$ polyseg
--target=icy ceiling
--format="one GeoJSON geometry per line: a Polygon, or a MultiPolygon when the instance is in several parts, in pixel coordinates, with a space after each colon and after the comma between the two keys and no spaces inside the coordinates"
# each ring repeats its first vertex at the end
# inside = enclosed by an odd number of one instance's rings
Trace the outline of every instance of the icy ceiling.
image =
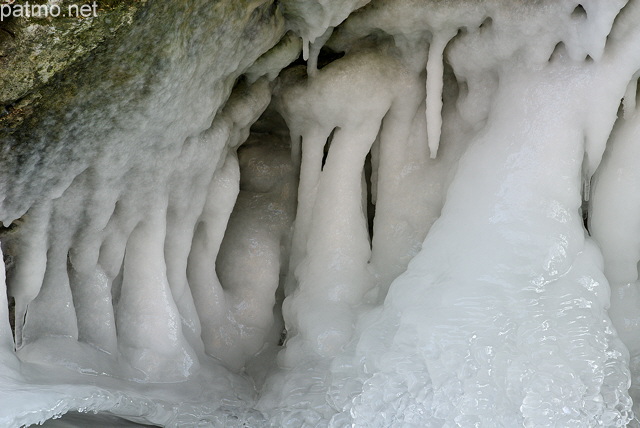
{"type": "Polygon", "coordinates": [[[79,87],[70,105],[43,113],[41,119],[2,141],[0,214],[8,300],[0,292],[0,426],[38,423],[71,411],[96,412],[111,425],[114,417],[164,426],[339,427],[610,427],[634,423],[632,400],[640,401],[640,169],[640,114],[636,108],[640,50],[640,0],[385,0],[181,1],[158,0],[143,7],[127,38],[95,60],[91,83],[79,87]]]}

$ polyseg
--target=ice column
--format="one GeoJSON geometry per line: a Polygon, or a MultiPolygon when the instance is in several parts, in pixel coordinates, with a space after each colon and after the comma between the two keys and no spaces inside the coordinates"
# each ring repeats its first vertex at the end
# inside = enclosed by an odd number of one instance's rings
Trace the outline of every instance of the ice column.
{"type": "Polygon", "coordinates": [[[362,179],[365,159],[377,137],[383,119],[388,113],[395,121],[410,125],[418,106],[415,95],[417,78],[390,55],[372,50],[364,50],[328,65],[307,81],[293,69],[284,80],[280,108],[292,131],[294,143],[297,138],[296,130],[302,130],[302,156],[298,206],[293,242],[291,268],[297,278],[298,286],[284,303],[284,313],[290,335],[285,353],[289,365],[300,363],[302,355],[334,356],[351,338],[357,307],[362,304],[364,294],[374,286],[371,269],[368,265],[371,249],[363,197],[368,191],[362,179]],[[360,76],[355,82],[344,77],[349,75],[360,76]]]}
{"type": "Polygon", "coordinates": [[[628,375],[624,348],[614,333],[606,313],[608,291],[598,250],[585,235],[579,213],[583,140],[580,130],[583,112],[568,94],[587,94],[592,84],[588,79],[568,85],[554,67],[538,75],[513,68],[503,74],[486,132],[475,138],[461,160],[441,216],[432,227],[420,253],[410,262],[408,270],[392,284],[382,313],[364,329],[355,358],[364,358],[365,382],[350,411],[356,426],[382,426],[399,422],[428,426],[439,424],[483,425],[591,426],[629,420],[631,408],[627,391],[628,375]],[[372,404],[390,400],[385,406],[414,409],[405,416],[386,416],[383,408],[372,404]],[[538,103],[548,108],[534,109],[538,103]]]}
{"type": "Polygon", "coordinates": [[[625,119],[620,119],[613,133],[602,163],[594,179],[593,192],[591,204],[590,228],[604,255],[605,273],[611,284],[611,305],[610,314],[618,333],[628,349],[631,356],[631,369],[634,376],[631,393],[635,401],[640,399],[640,383],[638,377],[640,373],[640,339],[638,333],[640,326],[640,283],[638,279],[638,268],[640,261],[640,200],[637,189],[640,185],[640,175],[636,161],[640,153],[640,116],[637,110],[628,110],[629,105],[625,97],[625,119]]]}

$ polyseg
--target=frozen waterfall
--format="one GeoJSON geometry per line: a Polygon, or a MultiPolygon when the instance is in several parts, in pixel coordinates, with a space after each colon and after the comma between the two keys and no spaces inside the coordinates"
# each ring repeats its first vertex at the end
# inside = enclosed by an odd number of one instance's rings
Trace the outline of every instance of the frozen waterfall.
{"type": "Polygon", "coordinates": [[[0,354],[0,425],[103,426],[146,424],[173,427],[640,427],[640,225],[640,115],[637,102],[640,71],[640,0],[309,0],[253,1],[157,0],[144,5],[127,34],[78,68],[92,81],[69,89],[69,80],[60,79],[54,93],[72,97],[64,109],[51,108],[3,137],[0,176],[0,239],[5,267],[0,272],[0,354]]]}

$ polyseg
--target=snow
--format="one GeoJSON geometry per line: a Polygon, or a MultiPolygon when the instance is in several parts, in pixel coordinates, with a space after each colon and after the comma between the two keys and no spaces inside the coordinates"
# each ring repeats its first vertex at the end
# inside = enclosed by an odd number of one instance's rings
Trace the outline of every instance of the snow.
{"type": "MultiPolygon", "coordinates": [[[[209,63],[193,63],[177,54],[172,71],[150,97],[145,113],[166,106],[135,127],[116,129],[80,168],[68,168],[56,189],[33,196],[25,216],[1,238],[7,262],[7,289],[17,308],[15,353],[3,295],[0,299],[1,424],[8,426],[42,422],[69,412],[101,412],[94,423],[116,417],[157,425],[386,427],[391,426],[624,426],[634,418],[633,400],[640,401],[640,344],[636,336],[639,320],[640,200],[635,192],[640,176],[635,165],[640,126],[636,95],[640,58],[639,1],[534,2],[377,0],[332,2],[282,1],[287,24],[302,41],[275,23],[273,40],[240,59],[204,37],[199,41],[209,63]],[[318,69],[324,46],[343,55],[318,69]],[[216,62],[217,48],[225,50],[229,64],[216,62]],[[308,64],[288,66],[301,52],[308,64]],[[179,71],[192,78],[175,79],[179,71]]],[[[70,413],[69,424],[84,424],[85,414],[70,413]]],[[[18,217],[19,208],[9,206],[0,218],[18,217]]]]}

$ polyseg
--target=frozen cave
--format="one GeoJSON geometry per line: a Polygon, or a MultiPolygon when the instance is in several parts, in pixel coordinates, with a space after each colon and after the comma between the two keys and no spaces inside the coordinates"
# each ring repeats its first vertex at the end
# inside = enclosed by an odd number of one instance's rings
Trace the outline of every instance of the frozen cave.
{"type": "MultiPolygon", "coordinates": [[[[640,110],[637,106],[640,69],[640,0],[139,0],[127,30],[77,57],[73,67],[50,75],[37,105],[26,119],[0,129],[0,239],[4,256],[0,301],[0,427],[44,426],[290,427],[637,427],[640,405],[640,110]]],[[[3,123],[28,109],[18,102],[3,109],[3,123]]]]}

